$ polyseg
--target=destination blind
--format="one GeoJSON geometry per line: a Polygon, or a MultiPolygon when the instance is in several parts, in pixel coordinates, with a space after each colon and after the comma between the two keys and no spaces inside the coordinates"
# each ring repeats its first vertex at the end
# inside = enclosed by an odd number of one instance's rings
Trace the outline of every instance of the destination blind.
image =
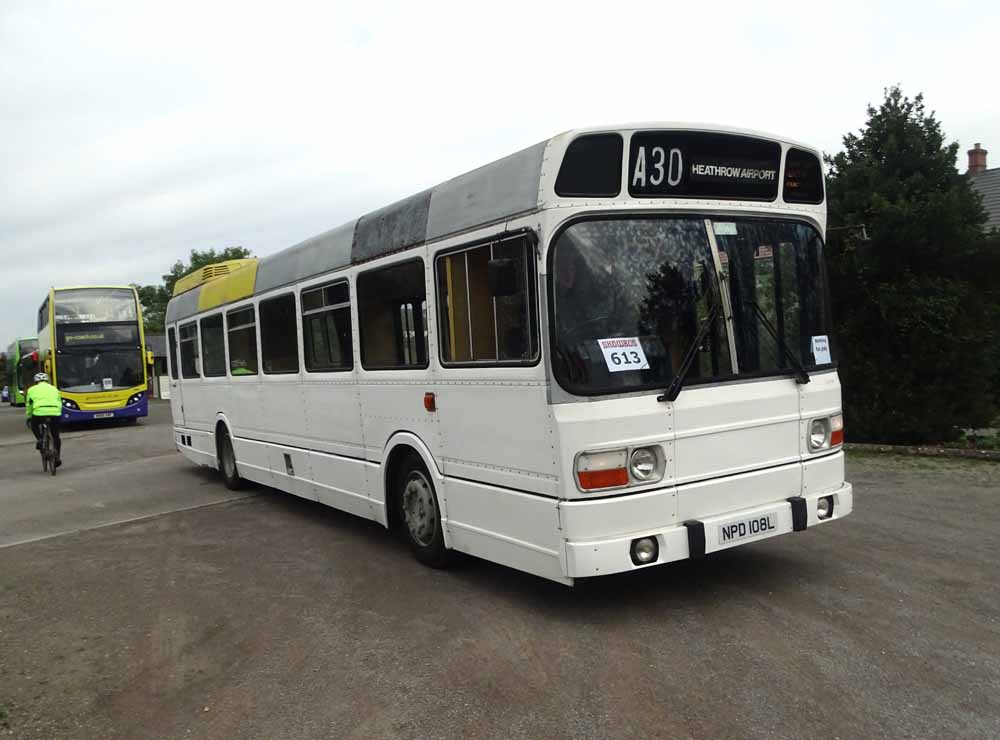
{"type": "Polygon", "coordinates": [[[630,195],[638,197],[669,197],[756,200],[774,200],[778,192],[781,148],[778,143],[738,135],[684,131],[651,131],[635,133],[631,140],[629,157],[628,184],[630,195]]]}

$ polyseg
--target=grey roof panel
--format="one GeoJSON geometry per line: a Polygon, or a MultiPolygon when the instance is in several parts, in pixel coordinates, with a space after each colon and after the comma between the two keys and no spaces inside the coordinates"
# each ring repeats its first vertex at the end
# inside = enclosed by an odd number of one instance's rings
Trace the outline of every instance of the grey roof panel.
{"type": "Polygon", "coordinates": [[[168,303],[165,318],[165,323],[169,324],[198,313],[199,298],[201,290],[201,284],[193,289],[172,298],[168,303]]]}
{"type": "Polygon", "coordinates": [[[992,227],[1000,228],[1000,168],[994,168],[985,171],[978,175],[970,177],[970,182],[974,189],[981,194],[984,208],[988,213],[987,229],[992,227]]]}
{"type": "Polygon", "coordinates": [[[354,239],[351,257],[352,262],[362,262],[412,246],[423,243],[426,238],[427,222],[432,190],[427,190],[420,193],[363,216],[358,220],[354,233],[354,239]]]}
{"type": "Polygon", "coordinates": [[[537,208],[541,168],[547,140],[450,180],[434,188],[432,193],[425,240],[432,240],[476,226],[489,223],[537,208]]]}
{"type": "Polygon", "coordinates": [[[351,251],[355,228],[354,222],[350,222],[269,256],[261,259],[257,271],[255,286],[255,295],[277,287],[293,283],[311,276],[331,271],[349,265],[351,261],[351,251]]]}

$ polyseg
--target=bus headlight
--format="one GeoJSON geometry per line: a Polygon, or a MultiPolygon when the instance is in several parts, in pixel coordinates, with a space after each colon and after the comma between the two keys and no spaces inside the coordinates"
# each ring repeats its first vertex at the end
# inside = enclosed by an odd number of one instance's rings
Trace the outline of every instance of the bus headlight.
{"type": "Polygon", "coordinates": [[[829,424],[828,419],[824,418],[815,419],[810,422],[809,437],[809,446],[811,451],[818,451],[829,447],[829,424]]]}
{"type": "Polygon", "coordinates": [[[62,399],[62,403],[64,408],[72,410],[79,410],[78,404],[70,399],[62,399]]]}
{"type": "Polygon", "coordinates": [[[663,473],[660,457],[657,453],[656,448],[650,447],[641,447],[633,450],[630,457],[629,469],[632,476],[636,481],[645,482],[659,480],[663,473]]]}
{"type": "Polygon", "coordinates": [[[585,491],[599,489],[621,487],[627,485],[629,480],[626,464],[627,457],[625,449],[609,451],[585,453],[579,455],[576,462],[576,471],[580,488],[585,491]]]}
{"type": "Polygon", "coordinates": [[[828,449],[842,445],[844,438],[844,423],[842,414],[836,414],[831,416],[814,419],[810,422],[808,442],[810,451],[815,452],[828,449]]]}
{"type": "Polygon", "coordinates": [[[127,402],[127,405],[131,405],[140,401],[143,397],[143,393],[139,392],[130,396],[127,402]]]}

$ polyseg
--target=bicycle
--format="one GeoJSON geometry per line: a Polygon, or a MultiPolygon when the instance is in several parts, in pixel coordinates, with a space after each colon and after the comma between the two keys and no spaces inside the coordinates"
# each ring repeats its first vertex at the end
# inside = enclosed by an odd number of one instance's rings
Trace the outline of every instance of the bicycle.
{"type": "Polygon", "coordinates": [[[50,472],[51,476],[56,476],[57,464],[57,455],[53,445],[53,441],[49,425],[46,421],[39,424],[41,432],[41,448],[40,452],[42,460],[42,466],[43,472],[50,472]]]}

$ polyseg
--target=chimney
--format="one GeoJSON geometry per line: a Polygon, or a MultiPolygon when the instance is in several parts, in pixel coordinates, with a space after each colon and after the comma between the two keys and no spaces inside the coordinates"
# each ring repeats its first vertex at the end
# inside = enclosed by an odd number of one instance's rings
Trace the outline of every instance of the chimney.
{"type": "Polygon", "coordinates": [[[981,144],[977,142],[973,149],[968,150],[968,169],[967,174],[971,176],[975,176],[984,172],[987,168],[987,157],[988,151],[981,148],[981,144]]]}

